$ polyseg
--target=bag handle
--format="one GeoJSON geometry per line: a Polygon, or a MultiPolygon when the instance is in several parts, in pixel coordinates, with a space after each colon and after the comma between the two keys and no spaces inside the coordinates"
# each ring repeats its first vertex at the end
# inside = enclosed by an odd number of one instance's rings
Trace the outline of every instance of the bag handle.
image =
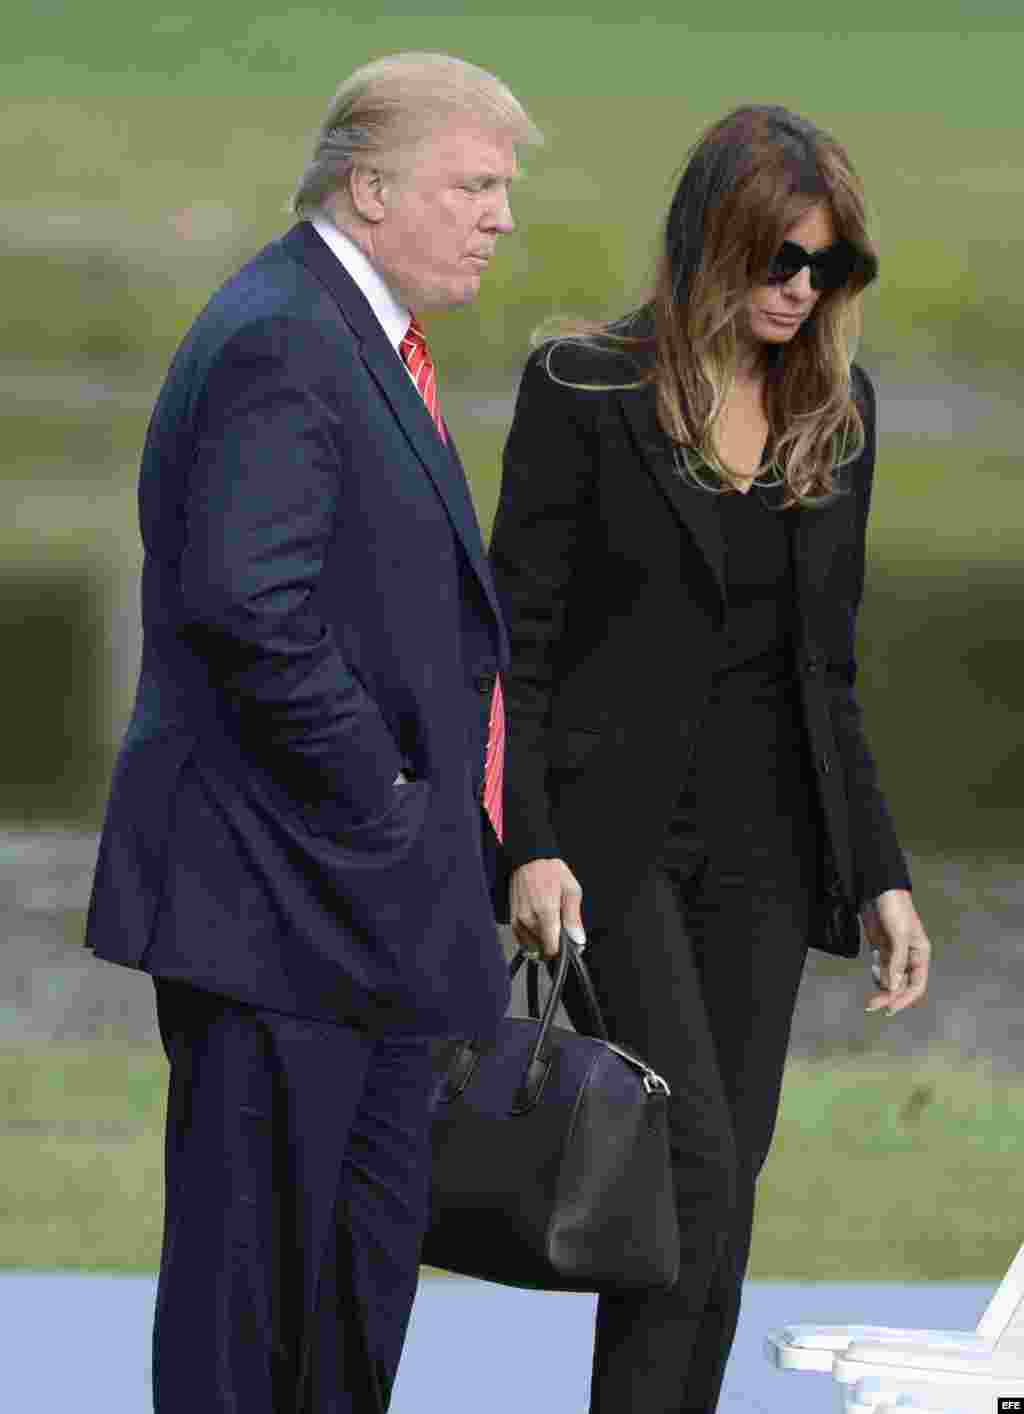
{"type": "MultiPolygon", "coordinates": [[[[550,1068],[552,1044],[550,1035],[570,967],[574,968],[580,984],[591,1029],[588,1033],[608,1042],[608,1034],[593,984],[576,944],[563,927],[550,990],[543,1012],[538,1019],[539,1003],[538,977],[540,965],[520,950],[509,965],[510,980],[515,978],[524,963],[529,961],[528,985],[530,1016],[539,1020],[537,1032],[512,1109],[513,1114],[525,1113],[536,1105],[550,1068]]],[[[439,1097],[439,1103],[451,1103],[466,1089],[472,1077],[481,1049],[474,1040],[465,1040],[450,1051],[446,1082],[439,1097]]]]}
{"type": "MultiPolygon", "coordinates": [[[[560,957],[568,952],[570,964],[574,968],[580,987],[585,1008],[588,1014],[584,1033],[608,1042],[609,1036],[593,983],[579,947],[562,928],[560,939],[560,957]]],[[[510,966],[510,978],[514,978],[525,960],[528,964],[527,985],[528,1013],[532,1019],[540,1019],[539,994],[539,980],[541,963],[520,951],[510,966]]],[[[558,985],[556,969],[552,984],[558,986],[560,1001],[565,979],[558,985]]],[[[549,974],[552,967],[548,964],[549,974]]]]}
{"type": "MultiPolygon", "coordinates": [[[[552,1046],[550,1036],[558,1006],[561,1000],[570,965],[574,968],[581,987],[591,1029],[588,1033],[607,1041],[608,1034],[592,982],[576,944],[563,927],[560,933],[560,943],[550,992],[543,1013],[539,1019],[538,1031],[512,1111],[521,1115],[536,1105],[550,1068],[552,1046]]],[[[532,981],[530,1000],[530,1014],[536,1017],[539,1001],[537,984],[540,963],[529,959],[528,983],[532,981]]],[[[515,977],[526,956],[521,952],[510,965],[510,977],[515,977]]]]}

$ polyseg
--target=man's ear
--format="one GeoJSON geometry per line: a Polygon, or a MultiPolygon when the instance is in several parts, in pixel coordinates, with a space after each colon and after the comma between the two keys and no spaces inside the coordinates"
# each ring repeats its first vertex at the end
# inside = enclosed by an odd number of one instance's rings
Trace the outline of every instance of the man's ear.
{"type": "Polygon", "coordinates": [[[349,191],[352,204],[358,215],[363,219],[375,224],[383,220],[386,213],[386,180],[384,175],[379,169],[357,164],[351,170],[349,176],[349,191]]]}

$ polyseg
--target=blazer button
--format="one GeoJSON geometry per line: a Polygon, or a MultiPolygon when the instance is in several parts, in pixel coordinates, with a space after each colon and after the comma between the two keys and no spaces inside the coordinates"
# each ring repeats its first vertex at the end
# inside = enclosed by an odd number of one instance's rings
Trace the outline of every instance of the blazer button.
{"type": "Polygon", "coordinates": [[[483,673],[474,677],[473,682],[476,689],[482,695],[490,695],[493,691],[496,681],[496,674],[492,673],[483,673]]]}
{"type": "Polygon", "coordinates": [[[823,659],[820,655],[814,654],[809,654],[805,663],[805,669],[808,676],[815,676],[822,670],[823,664],[823,659]]]}

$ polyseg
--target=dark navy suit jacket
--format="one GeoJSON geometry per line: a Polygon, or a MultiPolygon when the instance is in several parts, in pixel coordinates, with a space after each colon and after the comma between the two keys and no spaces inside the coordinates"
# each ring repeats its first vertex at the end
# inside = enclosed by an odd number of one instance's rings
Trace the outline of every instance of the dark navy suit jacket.
{"type": "Polygon", "coordinates": [[[151,421],[141,468],[143,657],[137,699],[115,770],[90,907],[87,942],[97,956],[270,1009],[377,1030],[487,1035],[507,1004],[508,981],[495,923],[496,841],[480,805],[488,703],[496,672],[507,666],[507,641],[470,495],[456,454],[442,443],[416,389],[358,287],[308,223],[301,223],[265,249],[219,290],[193,326],[171,366],[151,421]],[[412,782],[393,785],[400,769],[412,782]]]}

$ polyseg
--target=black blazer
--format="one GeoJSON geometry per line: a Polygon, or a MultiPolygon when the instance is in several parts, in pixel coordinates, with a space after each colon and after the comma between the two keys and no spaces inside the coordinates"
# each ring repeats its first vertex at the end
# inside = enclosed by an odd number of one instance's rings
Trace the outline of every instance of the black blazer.
{"type": "Polygon", "coordinates": [[[487,1033],[504,1013],[509,989],[489,884],[497,846],[479,803],[490,692],[509,651],[477,521],[459,459],[442,444],[420,397],[361,292],[310,225],[301,222],[229,280],[197,319],[172,364],[152,417],[141,467],[143,657],[137,699],[114,775],[91,902],[87,942],[99,956],[263,1007],[328,1021],[427,1033],[487,1033]],[[413,783],[394,787],[400,768],[413,783]]]}
{"type": "MultiPolygon", "coordinates": [[[[724,550],[714,498],[681,480],[649,387],[609,392],[608,383],[636,380],[636,368],[611,355],[561,343],[552,350],[552,367],[560,379],[606,386],[592,391],[566,388],[548,376],[542,349],[526,365],[507,447],[490,557],[512,644],[512,666],[505,680],[508,721],[505,798],[505,850],[508,869],[539,857],[563,857],[583,885],[585,924],[614,925],[664,839],[687,766],[691,735],[708,697],[725,615],[724,550]]],[[[859,948],[858,906],[890,887],[909,887],[906,866],[877,779],[855,695],[854,633],[864,578],[865,538],[875,450],[874,396],[867,374],[855,367],[855,387],[867,434],[863,454],[839,475],[845,493],[822,509],[792,511],[798,606],[798,672],[828,839],[819,947],[853,957],[859,948]]]]}

